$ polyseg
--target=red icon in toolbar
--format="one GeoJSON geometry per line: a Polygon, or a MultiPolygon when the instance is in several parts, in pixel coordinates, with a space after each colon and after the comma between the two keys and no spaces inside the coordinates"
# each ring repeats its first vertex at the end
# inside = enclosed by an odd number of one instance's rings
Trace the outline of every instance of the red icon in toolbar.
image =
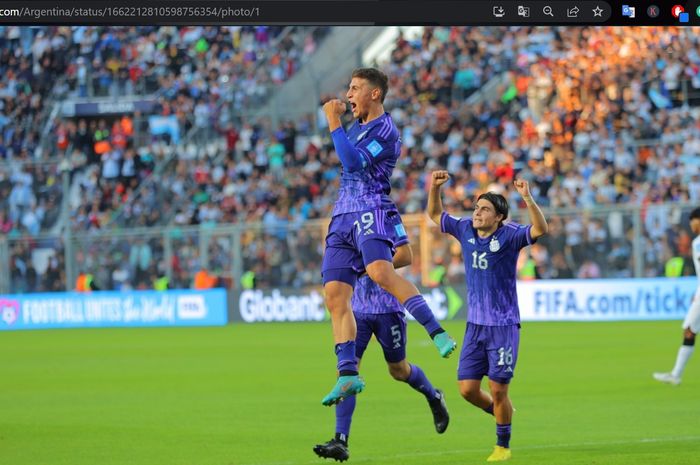
{"type": "Polygon", "coordinates": [[[674,5],[672,8],[672,14],[675,18],[679,18],[680,14],[684,12],[685,11],[683,6],[679,5],[674,5]]]}

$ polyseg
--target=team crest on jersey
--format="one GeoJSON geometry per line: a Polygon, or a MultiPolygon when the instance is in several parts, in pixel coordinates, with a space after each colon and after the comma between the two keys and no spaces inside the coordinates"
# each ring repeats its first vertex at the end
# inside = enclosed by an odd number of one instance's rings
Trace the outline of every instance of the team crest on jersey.
{"type": "Polygon", "coordinates": [[[373,141],[367,145],[367,150],[371,153],[373,157],[375,157],[382,151],[382,147],[380,143],[375,140],[376,141],[373,141]]]}
{"type": "Polygon", "coordinates": [[[489,244],[489,248],[491,252],[497,252],[499,249],[500,251],[500,244],[496,237],[493,237],[490,242],[489,244]]]}

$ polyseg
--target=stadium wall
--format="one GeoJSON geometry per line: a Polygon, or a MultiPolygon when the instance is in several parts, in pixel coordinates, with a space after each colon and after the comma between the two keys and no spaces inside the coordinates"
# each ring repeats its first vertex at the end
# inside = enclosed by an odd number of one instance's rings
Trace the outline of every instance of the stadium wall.
{"type": "MultiPolygon", "coordinates": [[[[671,320],[684,318],[698,284],[697,278],[687,277],[672,279],[667,278],[606,280],[546,280],[518,282],[518,295],[522,321],[618,321],[641,320],[671,320]]],[[[249,290],[232,293],[233,311],[230,316],[233,322],[255,323],[262,322],[324,321],[329,319],[320,288],[303,291],[289,289],[249,290]]],[[[466,319],[468,308],[465,286],[441,286],[434,288],[420,288],[438,320],[466,319]]]]}
{"type": "MultiPolygon", "coordinates": [[[[158,292],[150,291],[77,293],[77,292],[16,295],[0,295],[0,330],[100,327],[222,326],[229,322],[244,323],[327,321],[330,317],[324,305],[321,287],[302,291],[288,288],[256,289],[228,292],[223,289],[196,291],[191,290],[158,292]]],[[[683,319],[698,285],[696,277],[670,279],[666,278],[607,280],[546,280],[518,282],[518,294],[522,321],[618,321],[683,319]]],[[[465,286],[441,286],[420,289],[438,320],[466,320],[468,308],[465,286]]]]}

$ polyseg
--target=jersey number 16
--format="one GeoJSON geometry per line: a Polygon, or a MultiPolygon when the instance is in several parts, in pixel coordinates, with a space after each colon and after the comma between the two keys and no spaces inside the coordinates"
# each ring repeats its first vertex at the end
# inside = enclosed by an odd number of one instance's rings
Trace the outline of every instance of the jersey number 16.
{"type": "Polygon", "coordinates": [[[476,251],[475,250],[472,254],[473,260],[472,267],[484,270],[488,268],[488,261],[486,260],[486,256],[487,252],[484,252],[480,254],[476,251]]]}

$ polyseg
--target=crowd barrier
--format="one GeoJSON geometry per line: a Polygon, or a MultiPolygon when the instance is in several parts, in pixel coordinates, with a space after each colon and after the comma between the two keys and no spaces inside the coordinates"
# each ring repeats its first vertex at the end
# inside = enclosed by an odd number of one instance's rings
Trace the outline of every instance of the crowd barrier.
{"type": "MultiPolygon", "coordinates": [[[[18,295],[0,295],[0,330],[97,327],[208,326],[243,323],[325,321],[331,319],[325,307],[321,287],[301,291],[288,288],[235,291],[228,293],[223,289],[199,291],[188,290],[168,291],[140,291],[122,292],[104,291],[88,293],[67,292],[18,295]]],[[[674,279],[662,278],[606,280],[556,280],[518,281],[517,289],[522,322],[535,321],[601,321],[676,320],[684,317],[698,288],[698,278],[687,277],[674,279]]],[[[466,320],[469,307],[466,286],[440,286],[420,289],[438,320],[466,320]]]]}

